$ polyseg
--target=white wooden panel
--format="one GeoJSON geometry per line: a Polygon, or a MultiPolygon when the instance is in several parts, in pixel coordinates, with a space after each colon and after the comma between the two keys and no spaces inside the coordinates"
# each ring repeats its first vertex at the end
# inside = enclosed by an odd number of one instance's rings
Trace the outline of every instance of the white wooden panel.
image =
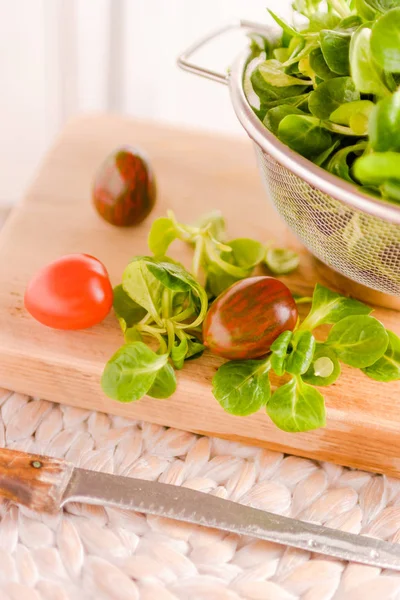
{"type": "Polygon", "coordinates": [[[83,112],[95,110],[106,110],[108,106],[108,85],[110,65],[109,60],[109,51],[112,23],[110,16],[112,3],[117,3],[121,0],[76,0],[76,35],[75,42],[77,58],[77,76],[78,100],[75,112],[83,112]]]}
{"type": "Polygon", "coordinates": [[[46,146],[45,115],[44,31],[42,2],[34,0],[0,0],[0,79],[1,83],[0,104],[0,203],[6,203],[20,196],[27,180],[32,174],[40,157],[46,146]]]}
{"type": "MultiPolygon", "coordinates": [[[[195,128],[245,135],[236,119],[225,87],[180,71],[176,65],[176,57],[188,44],[207,31],[231,19],[240,17],[262,22],[271,21],[266,9],[266,0],[139,0],[0,0],[0,79],[2,83],[0,98],[0,162],[2,166],[0,181],[0,203],[8,203],[18,199],[32,176],[44,152],[66,120],[73,115],[81,112],[110,110],[195,128]]],[[[224,71],[247,41],[241,33],[222,38],[199,56],[199,61],[224,71]]],[[[289,13],[289,3],[270,0],[268,5],[281,13],[289,13]]]]}
{"type": "MultiPolygon", "coordinates": [[[[126,5],[125,34],[125,87],[124,108],[127,113],[215,131],[221,131],[242,135],[242,130],[238,123],[231,107],[227,91],[223,86],[180,71],[176,66],[176,56],[202,34],[234,18],[245,18],[263,23],[272,22],[266,10],[266,0],[205,0],[198,2],[183,0],[125,0],[126,5]]],[[[243,34],[228,34],[199,54],[199,59],[208,66],[225,70],[247,42],[243,34]]],[[[274,0],[267,5],[281,11],[281,2],[274,0]]],[[[283,2],[284,12],[289,13],[289,3],[283,2]]]]}

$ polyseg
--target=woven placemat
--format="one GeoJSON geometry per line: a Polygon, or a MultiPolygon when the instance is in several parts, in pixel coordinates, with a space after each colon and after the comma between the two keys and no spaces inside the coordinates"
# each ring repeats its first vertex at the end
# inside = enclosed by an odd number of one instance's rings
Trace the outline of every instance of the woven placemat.
{"type": "MultiPolygon", "coordinates": [[[[394,600],[400,598],[400,574],[371,567],[346,563],[271,543],[119,509],[70,504],[57,516],[40,515],[2,500],[0,504],[0,600],[84,600],[89,599],[142,600],[237,600],[241,598],[253,600],[394,600]]],[[[400,480],[300,458],[214,438],[203,437],[178,430],[55,404],[0,389],[0,446],[66,458],[81,467],[189,487],[263,509],[356,533],[363,532],[395,543],[400,537],[400,480]]]]}

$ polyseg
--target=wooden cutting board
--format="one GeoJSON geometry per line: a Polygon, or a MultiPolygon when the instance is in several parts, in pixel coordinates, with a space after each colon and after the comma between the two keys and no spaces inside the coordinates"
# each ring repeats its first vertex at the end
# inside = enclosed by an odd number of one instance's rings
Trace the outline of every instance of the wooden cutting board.
{"type": "MultiPolygon", "coordinates": [[[[130,256],[147,252],[146,239],[151,219],[172,208],[182,222],[191,222],[203,213],[219,207],[224,213],[232,236],[253,236],[261,241],[274,240],[281,245],[300,249],[302,256],[299,271],[284,278],[294,292],[309,296],[317,279],[315,264],[310,256],[290,234],[266,198],[256,166],[254,151],[250,142],[181,130],[110,116],[80,118],[70,123],[44,161],[25,198],[14,211],[0,235],[0,385],[8,389],[75,406],[102,411],[290,452],[299,455],[392,474],[400,474],[400,383],[380,384],[347,367],[339,381],[324,392],[328,409],[327,427],[313,432],[292,435],[278,430],[263,411],[245,418],[227,415],[212,397],[210,382],[221,360],[210,355],[189,363],[179,374],[178,392],[169,401],[146,399],[132,404],[120,404],[105,397],[99,386],[104,363],[124,341],[113,313],[101,324],[89,330],[74,332],[61,332],[47,328],[34,321],[23,308],[23,294],[28,280],[43,265],[65,253],[82,252],[93,254],[105,263],[114,284],[118,283],[130,256]],[[157,208],[142,226],[123,230],[108,225],[93,210],[90,194],[93,176],[100,162],[114,147],[126,143],[136,145],[148,153],[158,178],[159,196],[157,208]]],[[[400,334],[400,312],[380,308],[375,314],[388,327],[400,334]]],[[[173,247],[174,256],[189,265],[191,253],[181,244],[173,247]]]]}

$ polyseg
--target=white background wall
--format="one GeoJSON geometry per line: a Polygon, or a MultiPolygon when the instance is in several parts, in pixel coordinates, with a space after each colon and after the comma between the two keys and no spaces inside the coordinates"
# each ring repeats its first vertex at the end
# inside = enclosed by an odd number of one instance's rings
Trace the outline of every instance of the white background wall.
{"type": "MultiPolygon", "coordinates": [[[[42,156],[67,118],[77,113],[102,110],[111,110],[137,117],[159,120],[186,126],[244,135],[231,109],[227,91],[222,85],[197,78],[176,68],[176,56],[200,35],[231,19],[241,17],[265,23],[271,21],[266,11],[266,4],[282,13],[282,3],[274,0],[121,0],[0,0],[0,135],[0,203],[12,203],[21,196],[42,156]]],[[[199,58],[208,66],[226,68],[246,41],[242,34],[228,36],[211,47],[199,58]]],[[[283,4],[284,13],[288,13],[288,4],[283,4]]]]}

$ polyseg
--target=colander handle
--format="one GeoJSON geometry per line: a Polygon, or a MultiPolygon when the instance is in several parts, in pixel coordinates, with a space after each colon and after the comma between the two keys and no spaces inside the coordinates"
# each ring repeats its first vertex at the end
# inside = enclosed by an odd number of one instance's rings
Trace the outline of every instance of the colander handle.
{"type": "Polygon", "coordinates": [[[177,60],[177,64],[182,69],[200,76],[220,83],[227,84],[230,76],[201,66],[191,61],[190,59],[194,53],[214,39],[228,31],[236,29],[247,29],[252,32],[264,35],[271,33],[271,29],[260,24],[245,20],[235,20],[220,27],[210,32],[195,42],[180,55],[177,60]]]}

